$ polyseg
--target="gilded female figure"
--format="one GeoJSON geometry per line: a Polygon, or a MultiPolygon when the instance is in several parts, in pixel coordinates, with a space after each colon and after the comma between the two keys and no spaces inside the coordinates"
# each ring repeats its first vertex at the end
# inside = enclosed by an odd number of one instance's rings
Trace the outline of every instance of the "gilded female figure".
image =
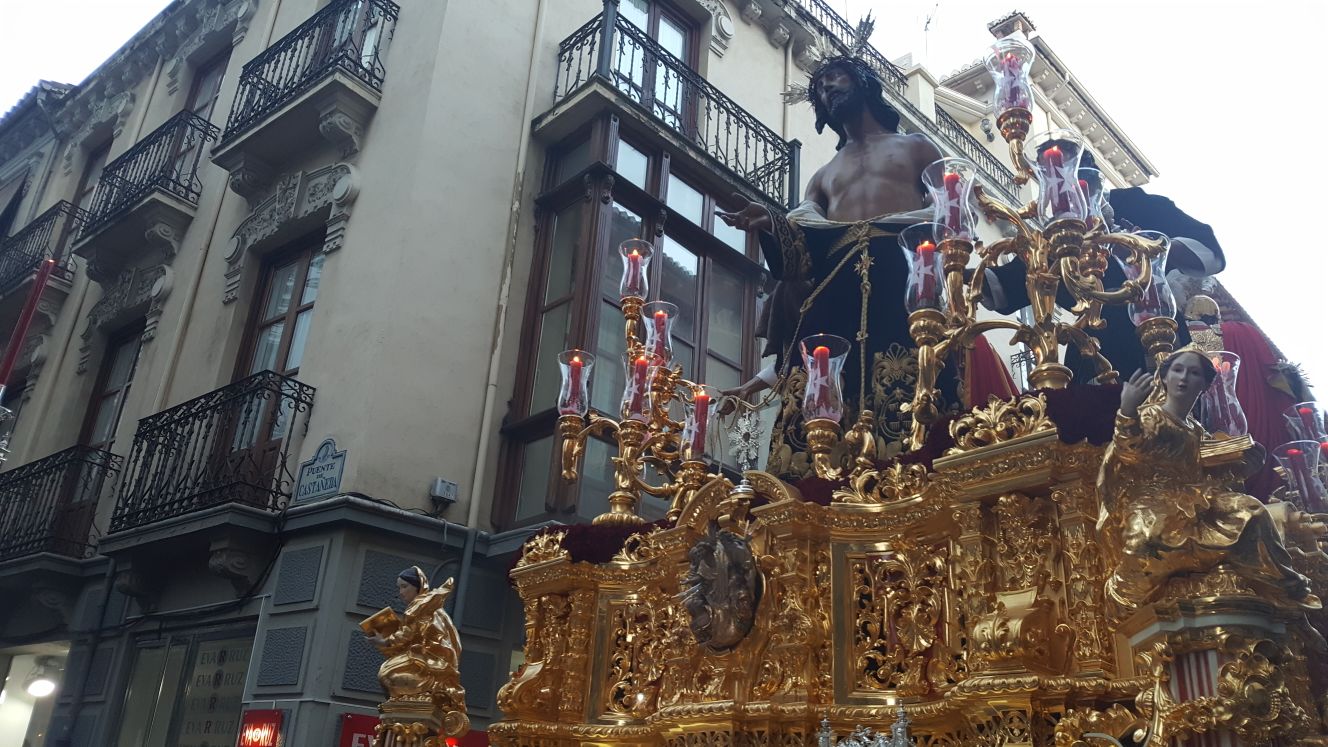
{"type": "MultiPolygon", "coordinates": [[[[427,577],[419,567],[413,566],[400,573],[396,581],[399,597],[407,604],[403,616],[392,615],[392,619],[370,627],[373,633],[366,636],[387,657],[379,671],[379,680],[392,699],[419,700],[431,698],[434,703],[448,710],[464,712],[465,695],[459,679],[460,638],[443,605],[453,590],[453,579],[449,579],[436,589],[430,588],[427,577]]],[[[384,610],[365,623],[373,621],[391,611],[384,610]]]]}
{"type": "Polygon", "coordinates": [[[1310,592],[1308,579],[1296,572],[1271,514],[1257,499],[1230,489],[1227,482],[1205,470],[1201,449],[1209,435],[1189,414],[1196,401],[1217,375],[1210,359],[1193,348],[1181,348],[1163,362],[1155,376],[1139,371],[1124,385],[1112,444],[1108,447],[1097,485],[1103,509],[1097,526],[1117,552],[1119,561],[1105,588],[1109,596],[1129,608],[1152,601],[1168,579],[1186,573],[1207,572],[1224,563],[1281,602],[1316,609],[1320,603],[1310,592]]]}

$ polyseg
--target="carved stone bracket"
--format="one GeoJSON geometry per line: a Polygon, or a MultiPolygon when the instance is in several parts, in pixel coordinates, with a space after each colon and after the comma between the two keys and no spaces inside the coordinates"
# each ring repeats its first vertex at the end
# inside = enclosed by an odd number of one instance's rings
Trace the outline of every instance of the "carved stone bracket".
{"type": "Polygon", "coordinates": [[[257,197],[271,185],[275,173],[270,164],[254,155],[246,153],[242,153],[237,156],[238,162],[230,170],[228,184],[231,190],[245,198],[252,206],[257,197]]]}
{"type": "Polygon", "coordinates": [[[132,91],[126,91],[100,103],[92,112],[83,126],[68,138],[63,157],[62,165],[64,174],[69,175],[73,173],[77,155],[86,147],[100,128],[109,127],[112,138],[119,138],[135,105],[136,97],[132,91]]]}
{"type": "Polygon", "coordinates": [[[43,586],[33,590],[32,597],[38,604],[55,612],[59,617],[61,621],[67,624],[71,621],[76,599],[75,595],[65,589],[43,586]]]}
{"type": "Polygon", "coordinates": [[[316,103],[319,116],[319,131],[323,138],[340,149],[342,158],[349,158],[358,153],[363,132],[374,110],[364,99],[341,89],[333,89],[316,103]]]}
{"type": "Polygon", "coordinates": [[[164,303],[173,286],[173,271],[165,263],[143,268],[123,269],[113,284],[102,284],[106,289],[104,295],[89,311],[79,351],[79,360],[75,371],[81,374],[87,370],[96,333],[100,330],[110,329],[141,314],[147,319],[142,338],[145,343],[153,339],[164,308],[164,303]]]}
{"type": "Polygon", "coordinates": [[[230,582],[237,596],[242,595],[252,589],[262,574],[265,564],[265,554],[253,546],[235,543],[229,540],[224,539],[215,541],[211,544],[208,565],[209,572],[224,578],[230,582]]]}
{"type": "Polygon", "coordinates": [[[232,238],[228,255],[223,303],[231,303],[238,298],[246,258],[255,245],[270,237],[292,222],[309,216],[325,208],[329,209],[324,251],[331,252],[341,248],[352,206],[358,194],[358,174],[350,164],[338,163],[309,172],[294,172],[283,175],[267,198],[257,203],[249,216],[240,224],[232,238]]]}

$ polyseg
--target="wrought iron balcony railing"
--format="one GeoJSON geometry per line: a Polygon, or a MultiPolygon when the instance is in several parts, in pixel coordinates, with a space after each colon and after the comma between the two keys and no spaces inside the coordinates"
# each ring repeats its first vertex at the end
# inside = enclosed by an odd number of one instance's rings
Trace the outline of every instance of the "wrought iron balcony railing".
{"type": "Polygon", "coordinates": [[[191,111],[181,111],[105,167],[100,177],[83,235],[94,233],[120,217],[128,210],[154,191],[162,192],[195,206],[201,193],[201,182],[197,173],[203,154],[203,143],[217,138],[219,129],[191,111]]]}
{"type": "Polygon", "coordinates": [[[560,44],[554,103],[561,101],[593,79],[603,80],[648,112],[653,118],[709,155],[717,163],[777,203],[784,204],[797,197],[797,149],[631,23],[618,15],[614,3],[606,3],[606,10],[572,34],[560,44]]]}
{"type": "Polygon", "coordinates": [[[14,235],[0,240],[0,292],[4,291],[20,280],[32,274],[40,263],[49,258],[56,259],[56,266],[52,273],[67,279],[72,276],[72,262],[67,247],[70,238],[76,235],[88,218],[88,214],[67,201],[61,201],[43,213],[14,235]]]}
{"type": "MultiPolygon", "coordinates": [[[[873,46],[868,43],[862,54],[881,73],[886,94],[894,106],[908,113],[927,134],[949,145],[956,152],[962,154],[977,165],[991,184],[1005,192],[1010,200],[1016,201],[1020,189],[1014,180],[1014,174],[974,138],[967,131],[960,123],[937,105],[933,122],[907,100],[908,81],[904,73],[873,46]]],[[[816,26],[827,36],[846,48],[853,43],[856,29],[823,0],[794,0],[789,6],[801,12],[802,17],[816,26]]]]}
{"type": "Polygon", "coordinates": [[[295,29],[251,60],[243,67],[234,105],[229,116],[222,142],[226,142],[252,128],[260,121],[332,73],[344,72],[376,91],[380,91],[386,74],[381,54],[393,34],[399,11],[398,5],[388,0],[337,0],[316,13],[295,29]]]}
{"type": "Polygon", "coordinates": [[[184,515],[212,506],[234,503],[274,512],[283,507],[290,497],[294,479],[289,461],[298,418],[312,408],[315,388],[267,370],[141,420],[135,436],[111,525],[113,533],[184,515]]]}
{"type": "Polygon", "coordinates": [[[77,558],[86,557],[91,548],[89,536],[99,499],[109,490],[122,465],[123,458],[108,452],[83,446],[76,446],[0,474],[0,560],[7,560],[43,552],[49,552],[77,558]]]}

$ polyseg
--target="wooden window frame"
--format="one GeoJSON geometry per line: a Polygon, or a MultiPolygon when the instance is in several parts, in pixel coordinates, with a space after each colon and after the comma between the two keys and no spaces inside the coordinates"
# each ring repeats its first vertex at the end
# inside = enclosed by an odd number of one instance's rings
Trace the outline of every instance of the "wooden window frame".
{"type": "Polygon", "coordinates": [[[88,399],[78,441],[79,444],[108,451],[112,448],[124,414],[124,408],[132,388],[142,352],[142,338],[145,322],[140,320],[116,331],[107,337],[93,390],[88,399]],[[122,391],[124,396],[119,405],[120,410],[116,415],[110,441],[103,443],[92,443],[92,438],[96,419],[100,410],[99,405],[109,397],[122,391]],[[132,343],[137,347],[128,377],[123,387],[113,391],[107,391],[105,387],[115,360],[114,352],[123,346],[132,343]]]}
{"type": "MultiPolygon", "coordinates": [[[[256,286],[240,354],[236,359],[233,382],[249,377],[257,351],[257,344],[261,330],[278,322],[278,316],[267,320],[261,318],[267,293],[270,289],[277,269],[293,262],[299,262],[304,258],[294,280],[291,302],[281,319],[285,322],[282,339],[278,347],[277,358],[278,363],[284,365],[294,338],[295,320],[299,314],[314,307],[318,298],[306,304],[299,303],[310,265],[322,247],[323,239],[321,232],[314,232],[293,241],[282,249],[264,257],[261,266],[261,277],[256,286]]],[[[290,369],[275,370],[280,376],[297,377],[300,367],[290,369]]]]}
{"type": "MultiPolygon", "coordinates": [[[[524,314],[520,350],[526,351],[517,364],[515,388],[502,431],[499,477],[491,520],[503,529],[576,515],[579,486],[566,484],[557,477],[560,466],[556,439],[546,481],[550,487],[546,512],[517,521],[525,447],[554,433],[557,419],[554,403],[532,403],[536,362],[544,313],[560,303],[571,303],[565,346],[594,349],[600,316],[607,307],[619,308],[619,299],[607,297],[600,288],[604,257],[609,257],[604,247],[615,202],[641,216],[643,237],[652,240],[658,253],[667,235],[698,258],[697,298],[692,375],[704,380],[708,355],[736,368],[743,382],[759,369],[759,348],[753,335],[745,335],[739,360],[711,350],[708,325],[710,306],[709,292],[717,265],[746,279],[753,291],[742,300],[743,327],[755,327],[757,294],[763,275],[757,242],[749,236],[741,253],[712,233],[717,209],[727,206],[699,181],[680,169],[677,175],[703,195],[702,226],[676,215],[667,205],[667,192],[673,159],[663,145],[650,146],[647,137],[621,127],[617,118],[611,115],[596,119],[588,134],[582,130],[551,149],[545,165],[543,193],[537,198],[534,258],[524,314]],[[583,210],[570,300],[560,298],[545,303],[553,247],[555,215],[580,202],[583,210]],[[640,188],[616,173],[617,145],[621,140],[647,156],[647,189],[640,188]],[[574,174],[559,174],[558,156],[588,136],[591,143],[591,165],[574,174]]],[[[662,277],[662,262],[651,262],[650,287],[657,294],[662,277]]],[[[617,365],[617,361],[597,361],[597,380],[599,367],[617,365]]]]}

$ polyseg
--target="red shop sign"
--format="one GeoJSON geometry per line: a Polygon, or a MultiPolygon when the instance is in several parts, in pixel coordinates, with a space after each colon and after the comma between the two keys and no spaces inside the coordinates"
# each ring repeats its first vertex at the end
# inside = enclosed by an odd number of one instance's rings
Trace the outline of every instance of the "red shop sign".
{"type": "Polygon", "coordinates": [[[372,747],[376,727],[379,723],[379,719],[375,716],[347,713],[342,718],[338,747],[372,747]]]}
{"type": "Polygon", "coordinates": [[[238,737],[238,747],[278,747],[280,740],[281,728],[283,720],[283,710],[245,710],[243,714],[238,737]]]}

